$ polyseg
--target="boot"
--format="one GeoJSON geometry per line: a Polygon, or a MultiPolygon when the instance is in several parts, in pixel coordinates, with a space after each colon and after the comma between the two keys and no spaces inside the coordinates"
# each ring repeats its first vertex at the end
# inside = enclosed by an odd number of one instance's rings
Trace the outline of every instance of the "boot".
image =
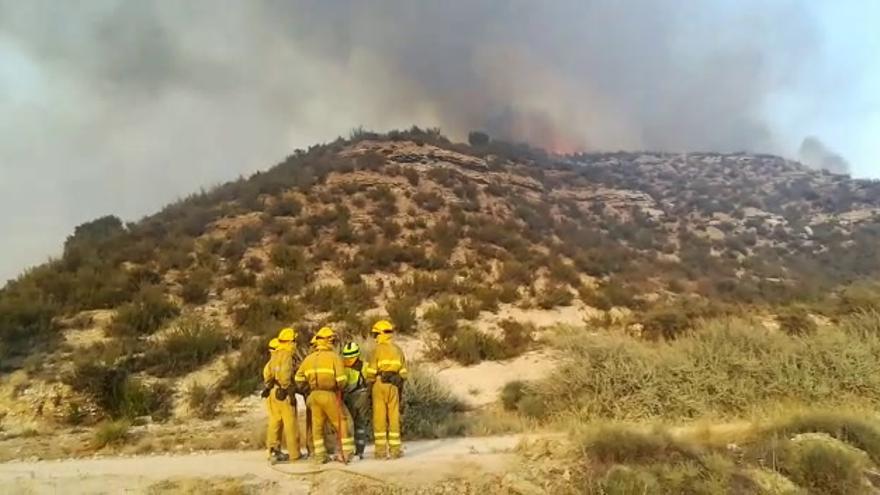
{"type": "Polygon", "coordinates": [[[274,447],[276,448],[271,448],[269,454],[269,461],[271,465],[277,464],[277,463],[281,461],[279,460],[282,454],[280,448],[274,447]]]}

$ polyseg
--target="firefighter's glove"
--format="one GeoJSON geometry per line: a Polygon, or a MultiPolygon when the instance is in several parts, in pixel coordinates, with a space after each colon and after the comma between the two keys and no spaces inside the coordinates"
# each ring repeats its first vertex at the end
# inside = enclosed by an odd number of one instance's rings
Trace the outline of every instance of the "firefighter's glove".
{"type": "Polygon", "coordinates": [[[288,393],[286,389],[282,388],[278,387],[280,388],[276,388],[276,399],[280,401],[283,401],[287,399],[288,393]]]}

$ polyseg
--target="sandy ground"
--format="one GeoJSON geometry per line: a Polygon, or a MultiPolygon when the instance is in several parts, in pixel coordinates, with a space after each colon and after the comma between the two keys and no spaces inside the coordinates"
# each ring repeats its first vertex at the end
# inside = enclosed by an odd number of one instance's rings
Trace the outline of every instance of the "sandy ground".
{"type": "Polygon", "coordinates": [[[506,361],[484,361],[478,364],[471,366],[450,365],[446,367],[431,363],[423,365],[434,369],[439,379],[450,387],[454,395],[462,399],[474,407],[480,407],[496,402],[499,398],[499,394],[504,385],[515,380],[529,381],[544,378],[552,372],[559,360],[558,354],[548,350],[535,350],[506,361]]]}
{"type": "Polygon", "coordinates": [[[320,466],[307,461],[269,466],[262,451],[233,451],[185,455],[165,455],[9,463],[0,464],[0,493],[65,494],[167,493],[186,491],[181,487],[193,485],[193,492],[199,492],[198,486],[220,489],[214,484],[221,482],[266,493],[306,494],[319,493],[357,483],[380,481],[405,488],[424,487],[447,480],[501,473],[514,467],[515,456],[512,451],[523,437],[517,436],[447,439],[406,443],[406,457],[393,461],[367,460],[354,462],[347,466],[334,462],[320,466]]]}

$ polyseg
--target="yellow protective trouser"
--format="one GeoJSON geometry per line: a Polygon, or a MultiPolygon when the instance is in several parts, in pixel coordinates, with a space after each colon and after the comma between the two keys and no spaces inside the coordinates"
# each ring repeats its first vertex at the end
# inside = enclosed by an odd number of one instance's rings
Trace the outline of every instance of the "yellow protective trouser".
{"type": "Polygon", "coordinates": [[[373,386],[372,393],[374,438],[375,446],[375,456],[379,458],[387,457],[386,446],[392,457],[400,456],[401,450],[399,401],[399,392],[396,386],[377,380],[373,386]]]}
{"type": "Polygon", "coordinates": [[[341,441],[343,454],[348,458],[354,450],[354,442],[348,431],[347,422],[338,397],[335,392],[324,390],[315,390],[310,393],[307,402],[311,414],[312,424],[312,441],[314,448],[314,453],[316,461],[322,461],[328,457],[324,439],[324,427],[327,422],[336,432],[341,441]]]}
{"type": "Polygon", "coordinates": [[[269,416],[266,439],[267,449],[271,449],[280,447],[281,434],[283,429],[285,443],[291,458],[297,458],[300,454],[298,427],[296,420],[296,411],[295,406],[291,403],[289,398],[283,401],[277,399],[275,393],[277,387],[271,391],[270,396],[266,399],[269,416]]]}

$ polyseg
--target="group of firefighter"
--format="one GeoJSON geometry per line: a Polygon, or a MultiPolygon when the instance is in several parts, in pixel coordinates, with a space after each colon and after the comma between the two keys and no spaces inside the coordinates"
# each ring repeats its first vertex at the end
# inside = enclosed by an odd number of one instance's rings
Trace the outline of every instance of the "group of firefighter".
{"type": "Polygon", "coordinates": [[[364,458],[367,439],[366,423],[371,405],[375,452],[377,459],[396,458],[402,456],[400,409],[403,385],[408,373],[403,352],[392,340],[393,326],[388,320],[380,320],[371,327],[375,345],[370,357],[362,360],[358,343],[348,342],[342,348],[341,356],[335,349],[335,332],[327,326],[318,330],[310,341],[311,351],[295,368],[297,332],[292,328],[284,328],[269,343],[270,357],[263,370],[264,387],[262,395],[266,400],[269,416],[266,439],[270,463],[310,458],[323,464],[331,459],[327,452],[332,449],[336,460],[347,463],[355,457],[364,458]],[[301,451],[297,420],[296,395],[303,395],[306,406],[306,455],[301,451]],[[335,433],[334,445],[327,446],[326,425],[335,433]],[[281,450],[282,432],[288,453],[281,450]]]}

